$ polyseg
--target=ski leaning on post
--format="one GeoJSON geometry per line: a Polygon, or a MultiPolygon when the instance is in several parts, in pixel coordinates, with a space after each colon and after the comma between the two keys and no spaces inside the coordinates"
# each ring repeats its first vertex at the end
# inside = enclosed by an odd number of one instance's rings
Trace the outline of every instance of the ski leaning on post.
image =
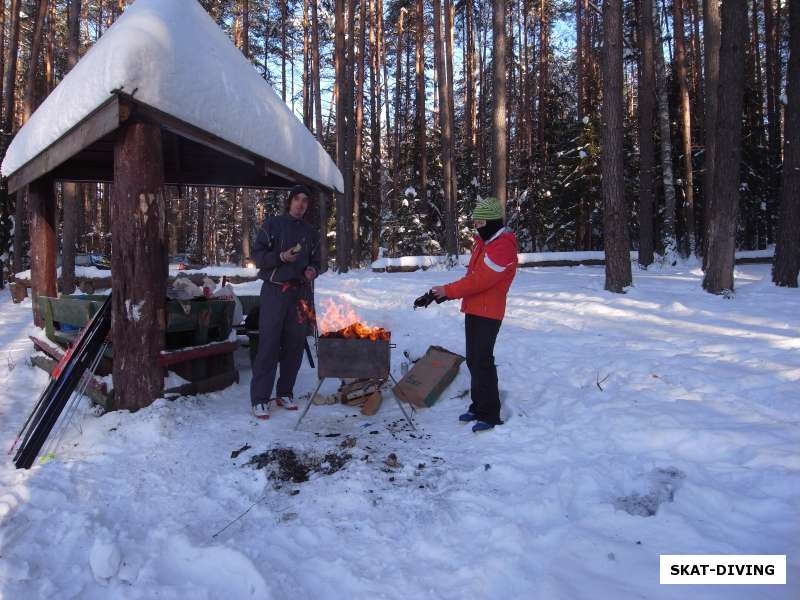
{"type": "Polygon", "coordinates": [[[103,351],[111,325],[111,294],[88,323],[71,348],[67,350],[64,357],[54,370],[50,382],[40,397],[19,433],[11,452],[16,446],[17,442],[21,442],[14,457],[14,463],[17,468],[29,469],[33,464],[56,424],[70,398],[80,383],[85,372],[97,364],[99,356],[103,351]]]}

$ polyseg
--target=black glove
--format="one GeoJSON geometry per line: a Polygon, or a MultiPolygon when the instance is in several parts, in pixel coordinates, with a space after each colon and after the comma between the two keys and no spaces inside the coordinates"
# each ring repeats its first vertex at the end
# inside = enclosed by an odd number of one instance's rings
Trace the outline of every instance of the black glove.
{"type": "Polygon", "coordinates": [[[426,308],[434,301],[439,304],[450,299],[445,296],[441,298],[436,298],[431,289],[423,295],[417,298],[414,302],[414,308],[426,308]]]}

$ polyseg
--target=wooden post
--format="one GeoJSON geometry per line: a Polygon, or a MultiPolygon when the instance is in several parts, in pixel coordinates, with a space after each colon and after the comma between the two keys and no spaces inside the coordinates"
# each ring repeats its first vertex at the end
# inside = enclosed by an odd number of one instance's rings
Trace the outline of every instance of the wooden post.
{"type": "Polygon", "coordinates": [[[50,296],[57,296],[56,255],[57,251],[55,218],[55,193],[53,181],[50,177],[45,176],[30,183],[28,188],[31,248],[31,271],[32,303],[35,326],[42,327],[44,323],[42,317],[38,311],[37,299],[39,295],[50,296]]]}
{"type": "Polygon", "coordinates": [[[163,386],[163,371],[156,365],[164,342],[167,266],[166,243],[166,201],[161,132],[156,125],[133,123],[119,131],[114,150],[114,190],[112,208],[112,337],[114,348],[113,373],[115,409],[135,410],[147,406],[161,394],[163,386]]]}

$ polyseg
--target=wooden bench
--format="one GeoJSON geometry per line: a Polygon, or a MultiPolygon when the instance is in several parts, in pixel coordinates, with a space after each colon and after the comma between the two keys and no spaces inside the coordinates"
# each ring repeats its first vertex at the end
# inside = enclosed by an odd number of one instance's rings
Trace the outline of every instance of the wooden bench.
{"type": "MultiPolygon", "coordinates": [[[[167,323],[164,348],[158,360],[158,365],[176,373],[189,383],[165,390],[164,394],[190,395],[220,390],[238,381],[233,355],[239,346],[238,340],[232,340],[234,302],[217,299],[187,302],[169,300],[166,307],[167,323]]],[[[31,337],[36,349],[47,356],[35,356],[33,363],[50,373],[64,352],[63,348],[69,346],[105,300],[105,296],[64,296],[60,298],[40,296],[37,300],[45,322],[44,332],[51,345],[39,338],[31,337]]],[[[94,383],[90,382],[88,394],[91,399],[109,409],[113,407],[113,390],[108,391],[99,379],[94,383]]],[[[96,374],[105,376],[112,371],[113,352],[109,346],[96,374]]]]}

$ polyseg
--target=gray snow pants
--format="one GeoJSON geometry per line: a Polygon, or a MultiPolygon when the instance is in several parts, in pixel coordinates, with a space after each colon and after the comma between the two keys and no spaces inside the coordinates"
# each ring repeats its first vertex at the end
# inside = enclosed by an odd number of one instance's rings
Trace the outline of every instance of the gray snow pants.
{"type": "Polygon", "coordinates": [[[297,374],[301,366],[307,327],[298,312],[298,304],[302,296],[302,290],[296,287],[290,287],[284,291],[281,287],[269,282],[263,282],[260,297],[258,352],[252,366],[253,372],[251,383],[251,401],[253,405],[271,400],[278,365],[280,365],[280,375],[277,383],[276,396],[292,396],[297,374]]]}

